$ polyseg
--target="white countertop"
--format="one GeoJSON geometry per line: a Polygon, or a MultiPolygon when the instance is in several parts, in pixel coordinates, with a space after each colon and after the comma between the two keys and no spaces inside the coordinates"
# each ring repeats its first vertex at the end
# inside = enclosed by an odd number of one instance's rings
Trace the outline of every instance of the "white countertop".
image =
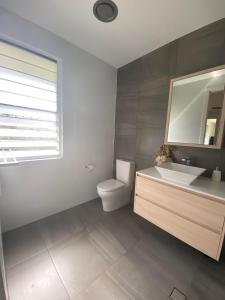
{"type": "Polygon", "coordinates": [[[139,175],[148,178],[153,179],[157,181],[169,184],[176,187],[179,187],[186,190],[201,194],[202,195],[208,196],[225,202],[225,181],[219,182],[215,182],[208,178],[201,176],[194,181],[191,185],[186,185],[171,181],[162,178],[162,177],[155,167],[146,169],[137,172],[135,173],[139,175]]]}

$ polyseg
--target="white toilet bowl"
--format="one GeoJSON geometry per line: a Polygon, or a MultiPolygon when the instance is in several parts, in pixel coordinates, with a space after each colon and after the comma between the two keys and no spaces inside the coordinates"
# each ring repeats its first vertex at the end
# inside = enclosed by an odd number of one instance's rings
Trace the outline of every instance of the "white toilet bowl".
{"type": "Polygon", "coordinates": [[[97,189],[99,195],[102,200],[103,210],[109,212],[117,209],[129,203],[130,201],[133,182],[134,176],[134,162],[123,161],[118,159],[116,162],[116,179],[110,179],[105,181],[98,184],[97,189]]]}

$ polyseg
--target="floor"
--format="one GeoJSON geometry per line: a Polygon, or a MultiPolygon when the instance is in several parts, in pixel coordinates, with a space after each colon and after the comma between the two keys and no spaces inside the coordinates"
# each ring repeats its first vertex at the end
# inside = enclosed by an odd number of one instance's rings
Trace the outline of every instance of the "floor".
{"type": "Polygon", "coordinates": [[[111,213],[103,213],[100,200],[97,199],[10,232],[4,235],[5,258],[10,300],[94,300],[125,300],[129,299],[144,300],[168,300],[170,295],[175,300],[189,299],[196,300],[225,300],[225,253],[224,248],[220,263],[216,262],[171,236],[134,214],[130,205],[111,213]]]}

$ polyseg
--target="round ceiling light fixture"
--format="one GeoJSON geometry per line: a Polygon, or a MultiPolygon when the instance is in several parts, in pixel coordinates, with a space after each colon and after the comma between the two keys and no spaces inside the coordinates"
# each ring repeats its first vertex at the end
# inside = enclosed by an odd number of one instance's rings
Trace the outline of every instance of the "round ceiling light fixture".
{"type": "Polygon", "coordinates": [[[109,0],[99,0],[94,4],[93,11],[93,12],[95,16],[99,21],[106,22],[106,23],[109,22],[113,21],[117,16],[118,14],[118,9],[116,5],[113,1],[109,0]]]}

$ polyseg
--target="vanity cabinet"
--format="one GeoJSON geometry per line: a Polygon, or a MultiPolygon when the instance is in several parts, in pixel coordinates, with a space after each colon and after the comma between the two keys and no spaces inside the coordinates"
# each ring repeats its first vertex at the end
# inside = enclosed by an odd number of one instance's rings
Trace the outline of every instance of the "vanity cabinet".
{"type": "Polygon", "coordinates": [[[224,223],[225,219],[225,201],[220,201],[214,197],[210,197],[192,190],[188,190],[183,187],[173,186],[166,182],[159,182],[155,177],[148,178],[137,172],[136,179],[134,206],[134,212],[171,234],[200,251],[216,260],[219,260],[221,250],[224,237],[225,229],[224,223]]]}

